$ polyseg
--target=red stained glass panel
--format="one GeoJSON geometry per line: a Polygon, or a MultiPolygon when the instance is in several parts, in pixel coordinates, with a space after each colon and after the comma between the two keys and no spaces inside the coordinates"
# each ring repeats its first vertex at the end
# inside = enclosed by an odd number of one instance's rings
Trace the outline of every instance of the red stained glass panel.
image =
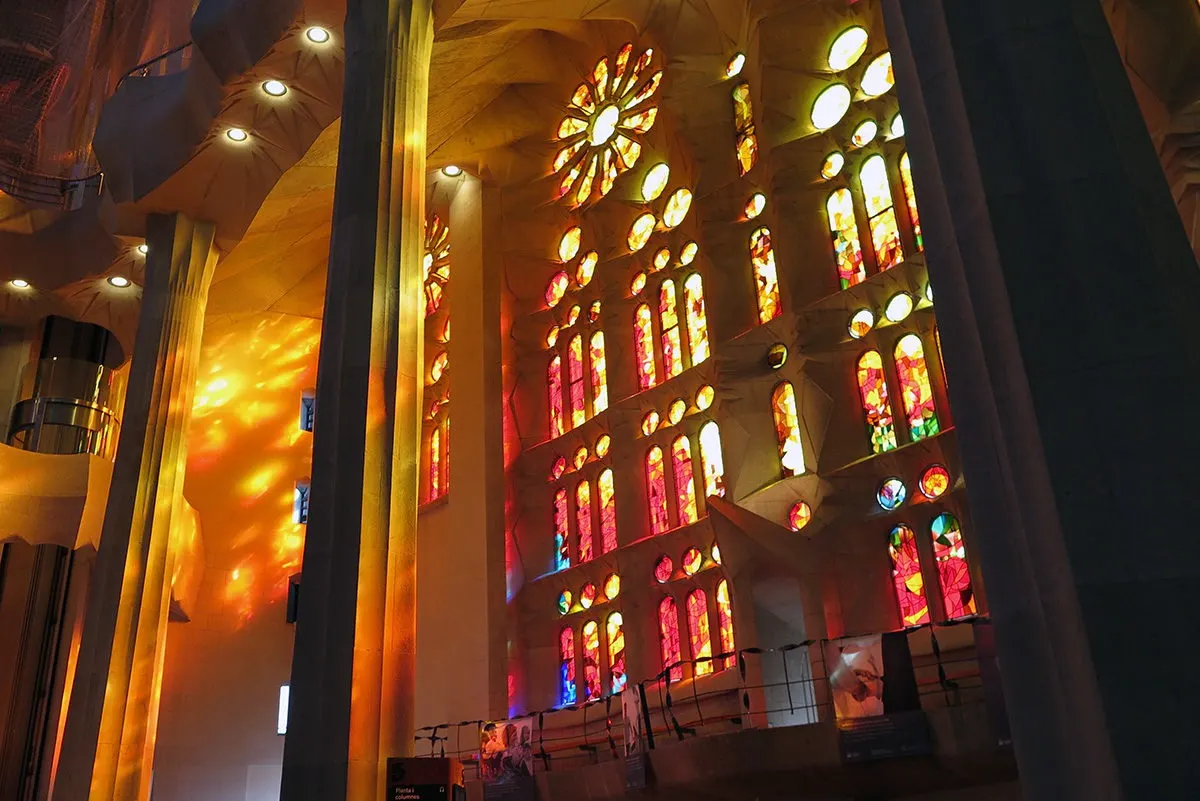
{"type": "Polygon", "coordinates": [[[665,472],[664,454],[660,447],[654,446],[648,453],[646,459],[646,478],[651,530],[652,534],[660,534],[670,529],[665,472]]]}
{"type": "MultiPolygon", "coordinates": [[[[723,578],[717,585],[716,592],[720,643],[720,652],[732,654],[736,651],[736,646],[734,632],[734,624],[728,580],[723,578]]],[[[725,658],[723,668],[733,667],[737,661],[735,656],[725,658]]]]}
{"type": "Polygon", "coordinates": [[[599,624],[594,621],[590,621],[584,625],[582,633],[583,641],[585,700],[590,701],[598,700],[603,695],[600,667],[600,647],[599,624]]]}
{"type": "Polygon", "coordinates": [[[952,620],[977,614],[977,608],[969,566],[962,537],[961,525],[953,515],[945,513],[935,518],[931,525],[934,557],[937,567],[944,608],[947,618],[952,620]]]}
{"type": "Polygon", "coordinates": [[[556,492],[554,498],[553,519],[555,534],[555,570],[561,570],[570,567],[568,494],[566,489],[559,488],[556,492]]]}
{"type": "Polygon", "coordinates": [[[573,629],[566,627],[560,631],[560,693],[559,706],[566,706],[575,704],[577,700],[576,684],[575,642],[573,629]]]}
{"type": "Polygon", "coordinates": [[[556,354],[551,360],[548,367],[547,376],[549,419],[549,435],[552,439],[564,433],[564,418],[561,358],[556,354]]]}
{"type": "Polygon", "coordinates": [[[620,693],[625,689],[627,681],[625,650],[625,640],[623,632],[623,618],[620,612],[615,612],[609,615],[606,624],[606,630],[610,671],[611,680],[610,685],[612,694],[620,693]]]}
{"type": "Polygon", "coordinates": [[[568,348],[568,362],[569,390],[572,427],[578,427],[586,421],[586,402],[584,382],[583,353],[582,334],[576,334],[570,341],[568,348]]]}
{"type": "Polygon", "coordinates": [[[688,618],[688,627],[693,660],[705,660],[695,662],[694,672],[696,676],[708,675],[714,671],[713,660],[705,658],[712,656],[711,637],[706,593],[700,589],[696,589],[688,595],[686,603],[688,618]]]}
{"type": "Polygon", "coordinates": [[[602,553],[607,553],[614,550],[618,547],[615,507],[615,491],[613,473],[611,468],[602,471],[597,478],[597,484],[599,507],[601,542],[602,553]]]}
{"type": "Polygon", "coordinates": [[[916,334],[908,334],[898,341],[894,354],[896,368],[900,383],[902,401],[911,439],[915,441],[937,434],[940,430],[928,369],[921,340],[916,334]]]}
{"type": "Polygon", "coordinates": [[[894,423],[889,403],[889,397],[880,354],[876,351],[868,351],[860,357],[857,370],[857,381],[873,453],[882,453],[897,447],[894,423]]]}
{"type": "Polygon", "coordinates": [[[605,344],[603,331],[595,331],[590,338],[589,362],[590,366],[593,411],[596,415],[606,410],[608,406],[607,375],[605,344]]]}
{"type": "Polygon", "coordinates": [[[668,378],[679,375],[683,369],[683,363],[677,306],[676,290],[674,281],[666,279],[660,287],[659,300],[659,311],[662,330],[661,340],[664,367],[668,378]]]}
{"type": "Polygon", "coordinates": [[[652,314],[650,308],[647,304],[641,304],[635,312],[634,340],[636,361],[639,381],[639,387],[643,390],[654,387],[657,383],[657,378],[654,348],[654,338],[652,314]]]}
{"type": "Polygon", "coordinates": [[[686,436],[680,436],[672,443],[672,456],[674,481],[679,510],[679,525],[687,525],[695,522],[699,519],[695,493],[694,474],[691,455],[690,442],[686,436]]]}
{"type": "Polygon", "coordinates": [[[930,617],[921,570],[919,554],[915,536],[912,530],[906,525],[898,525],[889,534],[889,553],[892,563],[893,586],[899,607],[902,623],[905,628],[929,623],[930,617]]]}
{"type": "MultiPolygon", "coordinates": [[[[681,662],[681,647],[677,606],[673,598],[669,596],[660,601],[658,612],[660,640],[660,650],[664,669],[681,662]]],[[[673,682],[681,680],[683,676],[683,670],[680,665],[670,670],[669,681],[673,682]]]]}
{"type": "Polygon", "coordinates": [[[579,554],[580,564],[589,561],[594,557],[593,546],[593,521],[590,484],[586,481],[582,481],[576,488],[576,522],[578,534],[579,554]]]}

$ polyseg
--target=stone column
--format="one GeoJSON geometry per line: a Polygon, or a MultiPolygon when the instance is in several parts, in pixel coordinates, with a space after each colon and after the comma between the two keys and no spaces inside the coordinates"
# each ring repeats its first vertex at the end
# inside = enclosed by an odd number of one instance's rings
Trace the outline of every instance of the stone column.
{"type": "Polygon", "coordinates": [[[348,3],[345,27],[346,70],[332,237],[318,374],[311,499],[292,672],[289,727],[284,752],[281,800],[334,799],[374,800],[382,790],[383,757],[408,755],[412,748],[415,615],[415,545],[423,315],[422,258],[425,187],[425,138],[433,22],[429,0],[360,0],[348,3]]]}
{"type": "Polygon", "coordinates": [[[1191,603],[1200,587],[1200,540],[1189,531],[1200,514],[1200,496],[1191,488],[1192,456],[1200,449],[1200,432],[1188,423],[1200,383],[1200,356],[1191,345],[1193,311],[1200,302],[1200,276],[1099,4],[1085,0],[1012,0],[984,3],[884,0],[885,17],[913,166],[949,381],[975,528],[970,534],[987,586],[1022,783],[1028,800],[1187,797],[1192,758],[1188,752],[1200,699],[1189,678],[1167,678],[1193,660],[1191,603]]]}
{"type": "Polygon", "coordinates": [[[152,215],[149,219],[146,279],[129,381],[125,413],[88,604],[54,794],[56,800],[137,801],[148,795],[159,682],[170,596],[171,533],[175,511],[182,508],[186,443],[208,291],[217,260],[212,223],[196,223],[180,215],[152,215]]]}

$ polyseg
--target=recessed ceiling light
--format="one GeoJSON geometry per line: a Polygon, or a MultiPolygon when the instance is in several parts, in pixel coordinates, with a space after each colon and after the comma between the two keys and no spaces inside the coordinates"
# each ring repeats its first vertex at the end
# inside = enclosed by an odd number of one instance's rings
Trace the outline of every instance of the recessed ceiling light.
{"type": "Polygon", "coordinates": [[[331,37],[329,31],[323,27],[313,26],[306,30],[305,35],[308,40],[316,44],[323,44],[328,42],[331,37]]]}
{"type": "Polygon", "coordinates": [[[128,287],[131,283],[130,279],[119,275],[109,276],[107,280],[113,287],[123,288],[128,287]]]}
{"type": "Polygon", "coordinates": [[[448,177],[457,177],[463,174],[464,169],[456,165],[447,165],[442,168],[443,174],[448,177]]]}
{"type": "Polygon", "coordinates": [[[226,132],[226,136],[232,141],[240,143],[244,142],[248,139],[249,135],[245,130],[238,128],[229,128],[226,132]]]}
{"type": "Polygon", "coordinates": [[[266,81],[262,84],[262,88],[265,93],[273,97],[280,97],[284,95],[288,92],[287,86],[281,81],[275,79],[271,79],[266,81]]]}
{"type": "Polygon", "coordinates": [[[8,283],[15,288],[22,289],[29,288],[30,284],[27,280],[23,279],[13,279],[8,283]]]}
{"type": "Polygon", "coordinates": [[[136,248],[137,252],[142,255],[147,255],[149,251],[149,246],[145,243],[141,243],[136,248]]]}

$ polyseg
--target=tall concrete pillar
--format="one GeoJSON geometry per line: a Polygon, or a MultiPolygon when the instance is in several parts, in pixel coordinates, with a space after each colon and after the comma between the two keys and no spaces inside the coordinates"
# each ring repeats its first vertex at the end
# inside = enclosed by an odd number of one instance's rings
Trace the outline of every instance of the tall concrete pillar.
{"type": "Polygon", "coordinates": [[[365,801],[379,797],[386,756],[405,756],[412,750],[415,622],[415,549],[423,316],[422,273],[426,127],[433,20],[429,0],[359,0],[347,4],[345,84],[327,287],[319,362],[311,498],[291,680],[290,711],[284,754],[281,800],[349,799],[365,801]]]}
{"type": "Polygon", "coordinates": [[[1200,510],[1190,465],[1200,448],[1200,431],[1187,423],[1200,387],[1200,356],[1191,343],[1193,311],[1200,302],[1200,275],[1099,4],[1085,0],[1011,0],[977,3],[936,0],[884,0],[885,18],[912,161],[955,416],[975,525],[972,542],[982,563],[1022,782],[1027,800],[1181,798],[1194,794],[1194,758],[1189,752],[1200,704],[1196,683],[1175,673],[1196,651],[1191,605],[1200,588],[1200,539],[1190,534],[1200,510]]]}
{"type": "Polygon", "coordinates": [[[208,291],[217,260],[213,224],[193,222],[181,215],[152,215],[148,222],[146,279],[113,478],[92,582],[54,792],[55,800],[139,801],[149,794],[160,675],[171,589],[172,528],[182,504],[186,445],[208,291]]]}

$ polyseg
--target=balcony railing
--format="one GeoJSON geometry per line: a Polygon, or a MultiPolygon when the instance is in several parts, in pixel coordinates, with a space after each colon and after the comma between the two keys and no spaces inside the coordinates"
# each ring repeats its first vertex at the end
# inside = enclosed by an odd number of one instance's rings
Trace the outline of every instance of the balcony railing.
{"type": "Polygon", "coordinates": [[[19,402],[14,408],[9,431],[8,444],[29,451],[54,454],[75,454],[86,453],[110,460],[114,458],[118,439],[120,423],[113,411],[99,404],[68,398],[38,397],[19,402]]]}

